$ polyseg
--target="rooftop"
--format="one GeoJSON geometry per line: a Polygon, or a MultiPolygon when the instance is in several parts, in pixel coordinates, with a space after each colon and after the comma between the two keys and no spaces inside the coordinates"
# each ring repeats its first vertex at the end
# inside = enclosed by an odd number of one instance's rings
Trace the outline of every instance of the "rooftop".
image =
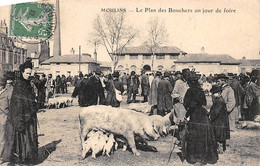
{"type": "MultiPolygon", "coordinates": [[[[42,64],[47,65],[53,63],[79,63],[79,59],[79,55],[75,55],[77,54],[73,55],[68,55],[58,56],[54,56],[41,63],[42,64]]],[[[80,58],[81,56],[80,62],[83,63],[97,63],[94,59],[90,57],[90,54],[86,55],[85,53],[85,55],[81,55],[80,58]]]]}
{"type": "MultiPolygon", "coordinates": [[[[145,45],[140,45],[142,46],[134,47],[125,47],[125,49],[123,49],[122,54],[152,54],[151,50],[145,45]]],[[[177,47],[173,46],[164,46],[159,48],[156,51],[157,55],[158,53],[161,54],[175,54],[179,53],[188,54],[177,47]]]]}
{"type": "Polygon", "coordinates": [[[227,54],[213,54],[203,53],[200,53],[196,54],[188,54],[174,62],[177,63],[212,63],[229,64],[240,64],[240,62],[229,55],[227,54]]]}
{"type": "Polygon", "coordinates": [[[241,59],[243,60],[239,60],[239,61],[241,64],[241,66],[260,66],[260,59],[241,59]]]}

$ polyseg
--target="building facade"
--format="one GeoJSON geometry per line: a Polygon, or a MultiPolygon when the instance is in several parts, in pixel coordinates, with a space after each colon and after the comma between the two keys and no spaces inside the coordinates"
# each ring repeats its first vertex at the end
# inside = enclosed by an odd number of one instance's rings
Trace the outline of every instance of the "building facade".
{"type": "Polygon", "coordinates": [[[240,61],[240,67],[239,65],[240,73],[252,72],[251,71],[255,69],[256,69],[260,70],[260,59],[246,59],[244,56],[240,61]]]}
{"type": "Polygon", "coordinates": [[[140,73],[142,69],[155,71],[156,70],[166,71],[165,70],[171,71],[175,71],[176,69],[175,61],[182,57],[186,55],[187,53],[174,46],[169,46],[161,47],[156,51],[155,56],[153,56],[151,51],[144,45],[142,45],[138,47],[126,47],[118,57],[118,63],[116,67],[116,70],[123,72],[130,73],[128,72],[134,71],[139,74],[141,74],[140,73]]]}
{"type": "Polygon", "coordinates": [[[176,61],[175,60],[176,66],[176,71],[180,71],[185,68],[193,69],[193,68],[197,71],[202,74],[204,74],[207,76],[211,74],[228,73],[234,73],[239,74],[240,70],[239,69],[240,62],[229,55],[225,54],[214,54],[202,53],[198,53],[196,54],[188,54],[184,57],[181,58],[176,61]]]}
{"type": "Polygon", "coordinates": [[[14,42],[12,38],[8,37],[8,30],[6,22],[5,21],[1,21],[0,28],[0,76],[1,76],[8,71],[11,71],[18,70],[20,64],[24,63],[25,60],[27,55],[27,50],[25,46],[24,45],[17,42],[14,42]],[[19,44],[19,48],[18,46],[19,44]]]}
{"type": "Polygon", "coordinates": [[[62,75],[69,76],[69,75],[73,76],[78,75],[80,71],[84,74],[88,74],[97,70],[98,69],[100,69],[100,64],[95,61],[89,54],[85,54],[80,56],[78,55],[72,55],[54,56],[52,57],[47,60],[43,61],[39,67],[37,73],[40,74],[44,73],[45,74],[51,74],[56,77],[58,75],[62,75]]]}

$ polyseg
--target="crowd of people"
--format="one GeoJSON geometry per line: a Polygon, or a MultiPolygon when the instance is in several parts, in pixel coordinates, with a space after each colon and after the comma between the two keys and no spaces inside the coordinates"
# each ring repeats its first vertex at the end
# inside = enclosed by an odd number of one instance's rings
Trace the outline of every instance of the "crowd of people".
{"type": "Polygon", "coordinates": [[[253,70],[251,74],[245,75],[241,74],[238,76],[232,73],[224,74],[210,75],[206,77],[188,69],[183,69],[182,72],[178,71],[174,73],[166,72],[163,74],[159,71],[154,73],[143,71],[139,77],[133,70],[129,75],[125,73],[121,75],[117,72],[104,76],[99,73],[87,75],[83,78],[83,74],[80,75],[79,83],[75,88],[73,96],[79,95],[79,102],[80,106],[87,106],[95,104],[99,104],[110,105],[114,107],[120,107],[120,100],[117,98],[117,90],[121,95],[127,93],[127,104],[138,102],[136,96],[139,94],[144,97],[142,102],[148,102],[151,107],[150,116],[155,114],[163,116],[173,111],[175,116],[173,123],[179,125],[179,138],[184,129],[181,127],[186,120],[189,134],[186,140],[187,144],[187,154],[186,159],[189,163],[193,164],[197,162],[206,163],[216,163],[218,159],[218,153],[223,153],[226,149],[230,136],[230,132],[236,132],[236,123],[240,120],[253,120],[254,116],[259,115],[259,98],[260,94],[259,81],[259,70],[253,70]],[[213,104],[209,110],[206,109],[207,103],[205,92],[201,86],[206,82],[212,85],[210,92],[213,104]],[[95,95],[95,102],[91,103],[88,99],[95,95]],[[96,81],[91,81],[94,77],[96,81]],[[92,83],[96,86],[91,86],[92,83]]]}
{"type": "Polygon", "coordinates": [[[230,136],[230,132],[236,131],[236,123],[240,120],[253,120],[256,115],[259,115],[259,100],[260,96],[259,77],[259,70],[254,70],[250,73],[237,75],[230,73],[205,76],[197,73],[193,70],[185,69],[173,73],[166,71],[163,73],[159,71],[152,73],[143,70],[140,76],[133,71],[129,75],[125,73],[113,72],[115,73],[104,76],[99,69],[89,74],[80,73],[79,76],[72,77],[58,76],[53,80],[51,73],[47,77],[44,74],[31,76],[32,70],[32,63],[29,58],[24,64],[20,65],[20,76],[16,78],[13,72],[6,73],[0,80],[0,116],[1,120],[0,131],[0,152],[1,162],[32,163],[37,160],[38,150],[37,119],[37,110],[44,107],[44,103],[50,98],[59,93],[67,93],[67,86],[75,86],[71,97],[78,97],[79,106],[84,107],[100,104],[119,108],[122,100],[122,95],[127,94],[127,104],[139,102],[136,95],[140,94],[143,98],[142,102],[147,102],[151,107],[150,115],[159,115],[164,116],[171,112],[175,115],[171,119],[173,124],[177,125],[179,128],[176,134],[179,140],[185,135],[186,147],[185,145],[187,162],[192,164],[199,162],[204,164],[209,163],[213,164],[217,162],[220,151],[220,145],[225,152],[230,136]],[[206,109],[207,101],[202,85],[206,82],[212,84],[211,92],[213,104],[209,110],[206,109]],[[182,126],[186,124],[187,128],[182,126]]]}

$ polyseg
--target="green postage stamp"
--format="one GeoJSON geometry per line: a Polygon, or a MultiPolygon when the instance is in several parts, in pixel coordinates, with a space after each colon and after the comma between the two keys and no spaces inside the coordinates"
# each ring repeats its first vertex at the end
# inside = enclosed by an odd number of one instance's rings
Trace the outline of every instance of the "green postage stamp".
{"type": "Polygon", "coordinates": [[[25,38],[34,39],[47,39],[51,37],[53,33],[54,29],[54,6],[53,4],[45,3],[24,3],[20,4],[12,5],[11,9],[10,22],[10,31],[9,35],[12,36],[25,38]]]}

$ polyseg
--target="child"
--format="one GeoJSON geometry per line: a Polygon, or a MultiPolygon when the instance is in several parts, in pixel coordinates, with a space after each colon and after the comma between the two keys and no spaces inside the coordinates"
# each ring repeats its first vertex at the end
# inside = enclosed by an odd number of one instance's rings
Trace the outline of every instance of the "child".
{"type": "Polygon", "coordinates": [[[216,85],[213,85],[212,89],[210,91],[212,94],[212,98],[213,104],[210,110],[210,119],[213,131],[215,138],[218,143],[222,143],[223,147],[223,151],[227,150],[226,149],[226,140],[229,139],[230,139],[230,133],[228,119],[228,115],[226,107],[226,104],[222,96],[221,97],[222,88],[216,85]]]}

